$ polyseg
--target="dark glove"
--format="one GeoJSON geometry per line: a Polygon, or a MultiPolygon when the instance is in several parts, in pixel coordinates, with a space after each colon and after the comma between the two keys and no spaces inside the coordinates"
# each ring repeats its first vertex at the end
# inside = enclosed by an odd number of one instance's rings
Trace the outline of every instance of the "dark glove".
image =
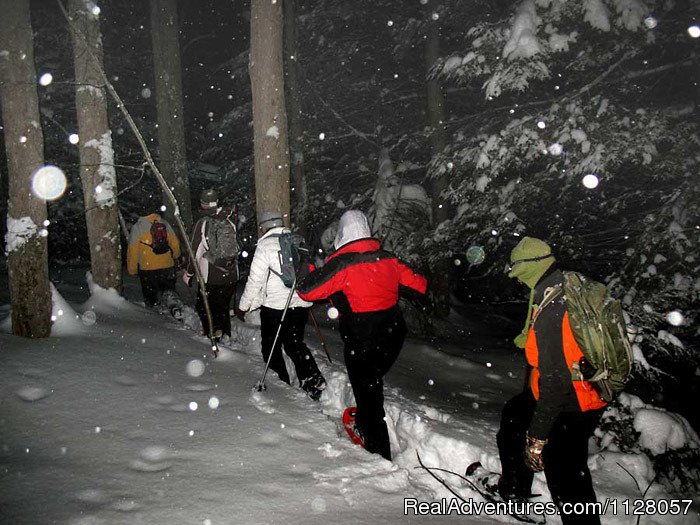
{"type": "Polygon", "coordinates": [[[182,276],[182,279],[185,284],[189,287],[193,286],[192,285],[192,278],[194,274],[186,272],[184,272],[182,276]]]}
{"type": "Polygon", "coordinates": [[[542,455],[543,448],[544,448],[548,441],[547,439],[539,439],[529,435],[526,436],[526,441],[524,451],[524,461],[528,468],[534,472],[539,472],[544,470],[544,461],[542,455]]]}
{"type": "Polygon", "coordinates": [[[241,309],[237,307],[234,309],[234,313],[237,318],[242,322],[245,322],[245,315],[247,311],[241,310],[241,309]]]}

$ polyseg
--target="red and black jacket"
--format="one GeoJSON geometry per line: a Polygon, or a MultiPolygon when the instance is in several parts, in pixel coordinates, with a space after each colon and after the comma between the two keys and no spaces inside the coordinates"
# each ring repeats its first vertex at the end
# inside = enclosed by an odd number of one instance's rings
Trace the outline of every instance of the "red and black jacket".
{"type": "Polygon", "coordinates": [[[374,312],[390,309],[397,304],[400,291],[423,295],[428,287],[426,279],[412,270],[391,253],[382,249],[380,241],[372,238],[366,238],[353,241],[343,246],[330,256],[323,267],[307,275],[297,286],[297,292],[302,299],[309,301],[323,300],[335,294],[342,294],[344,300],[334,300],[342,314],[374,312]]]}

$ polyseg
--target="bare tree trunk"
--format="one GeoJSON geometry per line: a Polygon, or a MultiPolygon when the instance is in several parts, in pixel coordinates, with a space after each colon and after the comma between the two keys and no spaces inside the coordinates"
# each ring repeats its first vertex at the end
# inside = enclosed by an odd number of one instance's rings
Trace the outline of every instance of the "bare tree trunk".
{"type": "Polygon", "coordinates": [[[293,203],[292,214],[298,230],[302,235],[306,233],[308,208],[308,193],[305,173],[303,139],[303,127],[302,122],[303,114],[300,89],[301,83],[301,71],[299,59],[297,40],[298,36],[296,14],[296,0],[286,0],[284,4],[284,53],[286,98],[289,134],[289,139],[293,203]]]}
{"type": "Polygon", "coordinates": [[[251,50],[249,66],[252,90],[254,137],[256,202],[256,211],[259,217],[263,211],[279,212],[289,225],[290,200],[288,135],[285,99],[283,61],[283,0],[251,0],[251,50]]]}
{"type": "MultiPolygon", "coordinates": [[[[190,190],[186,158],[181,62],[178,34],[177,0],[151,0],[151,33],[153,46],[158,133],[159,163],[162,173],[176,197],[181,217],[188,231],[191,227],[193,221],[190,190]]],[[[173,214],[175,210],[168,210],[165,216],[173,214]]]]}
{"type": "Polygon", "coordinates": [[[52,302],[48,274],[48,257],[44,223],[47,217],[46,203],[31,192],[33,173],[44,164],[43,140],[38,103],[36,71],[34,64],[33,37],[30,15],[29,0],[0,0],[0,103],[2,107],[5,144],[7,154],[9,181],[9,201],[7,219],[6,251],[8,255],[9,282],[12,305],[12,319],[13,331],[16,335],[34,338],[50,336],[52,302]]]}
{"type": "MultiPolygon", "coordinates": [[[[428,123],[431,129],[430,140],[433,157],[442,154],[447,144],[447,137],[444,123],[446,118],[445,107],[445,99],[438,81],[433,79],[428,79],[426,84],[427,90],[428,123]]],[[[445,317],[449,314],[449,277],[451,265],[449,260],[440,260],[432,270],[431,286],[436,316],[445,317]]],[[[438,177],[430,179],[430,192],[432,199],[432,209],[433,225],[436,227],[449,218],[450,211],[447,203],[441,196],[442,192],[448,187],[449,182],[448,175],[444,174],[438,177]]],[[[425,49],[426,71],[428,72],[439,57],[439,49],[440,39],[439,26],[437,22],[429,20],[429,31],[425,49]]]]}
{"type": "Polygon", "coordinates": [[[76,107],[80,141],[80,175],[82,183],[93,278],[95,283],[104,288],[122,289],[122,267],[119,216],[117,202],[117,182],[111,136],[108,119],[106,93],[101,73],[103,66],[103,53],[98,15],[92,13],[94,8],[88,0],[69,0],[70,15],[77,31],[72,31],[75,69],[76,93],[76,107]]]}

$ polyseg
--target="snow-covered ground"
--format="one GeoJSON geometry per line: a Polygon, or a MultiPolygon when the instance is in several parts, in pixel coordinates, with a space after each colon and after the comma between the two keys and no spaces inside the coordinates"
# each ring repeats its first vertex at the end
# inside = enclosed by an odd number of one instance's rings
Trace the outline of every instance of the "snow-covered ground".
{"type": "MultiPolygon", "coordinates": [[[[73,272],[53,276],[58,289],[54,294],[54,337],[33,341],[0,333],[0,524],[210,524],[318,524],[337,523],[511,522],[510,516],[404,516],[404,497],[430,502],[453,496],[417,466],[416,451],[427,465],[463,473],[466,466],[479,459],[487,469],[499,470],[495,440],[501,405],[523,387],[523,360],[503,343],[508,333],[487,337],[478,330],[479,319],[468,321],[462,345],[437,346],[410,339],[386,380],[387,410],[394,460],[393,464],[352,445],[338,424],[342,410],[353,402],[343,363],[340,339],[329,323],[323,330],[334,363],[329,363],[310,324],[306,337],[329,384],[319,404],[268,374],[266,393],[251,392],[265,366],[260,356],[258,330],[252,317],[246,325],[234,320],[234,336],[216,360],[211,357],[207,341],[196,332],[196,318],[190,308],[184,325],[139,305],[139,288],[129,280],[125,301],[112,292],[96,289],[90,297],[73,272]]],[[[598,497],[633,501],[654,477],[643,457],[606,452],[592,454],[590,461],[598,497]]],[[[696,509],[686,516],[643,516],[642,524],[688,524],[700,522],[696,509]]],[[[448,474],[441,473],[464,498],[483,502],[480,496],[448,474]]],[[[617,517],[610,511],[602,523],[637,523],[637,516],[625,516],[619,503],[617,517]]],[[[550,499],[543,476],[538,474],[532,491],[550,499]]],[[[653,484],[646,498],[671,499],[659,484],[653,484]]],[[[556,517],[547,517],[547,523],[559,523],[556,517]]]]}

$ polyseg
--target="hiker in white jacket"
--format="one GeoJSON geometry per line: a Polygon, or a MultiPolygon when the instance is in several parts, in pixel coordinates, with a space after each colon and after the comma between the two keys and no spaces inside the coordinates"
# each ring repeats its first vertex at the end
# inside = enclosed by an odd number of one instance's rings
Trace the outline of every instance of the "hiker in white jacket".
{"type": "Polygon", "coordinates": [[[304,333],[309,313],[308,309],[312,304],[301,299],[296,292],[286,286],[279,275],[281,271],[279,234],[290,232],[279,213],[267,212],[261,214],[259,226],[262,236],[258,241],[252,261],[249,275],[235,315],[243,322],[246,312],[260,308],[262,349],[263,360],[267,361],[290,294],[292,294],[288,309],[269,367],[276,372],[282,381],[290,384],[290,378],[281,351],[281,346],[294,363],[301,388],[305,390],[311,399],[318,400],[326,383],[309,349],[304,342],[304,333]]]}

